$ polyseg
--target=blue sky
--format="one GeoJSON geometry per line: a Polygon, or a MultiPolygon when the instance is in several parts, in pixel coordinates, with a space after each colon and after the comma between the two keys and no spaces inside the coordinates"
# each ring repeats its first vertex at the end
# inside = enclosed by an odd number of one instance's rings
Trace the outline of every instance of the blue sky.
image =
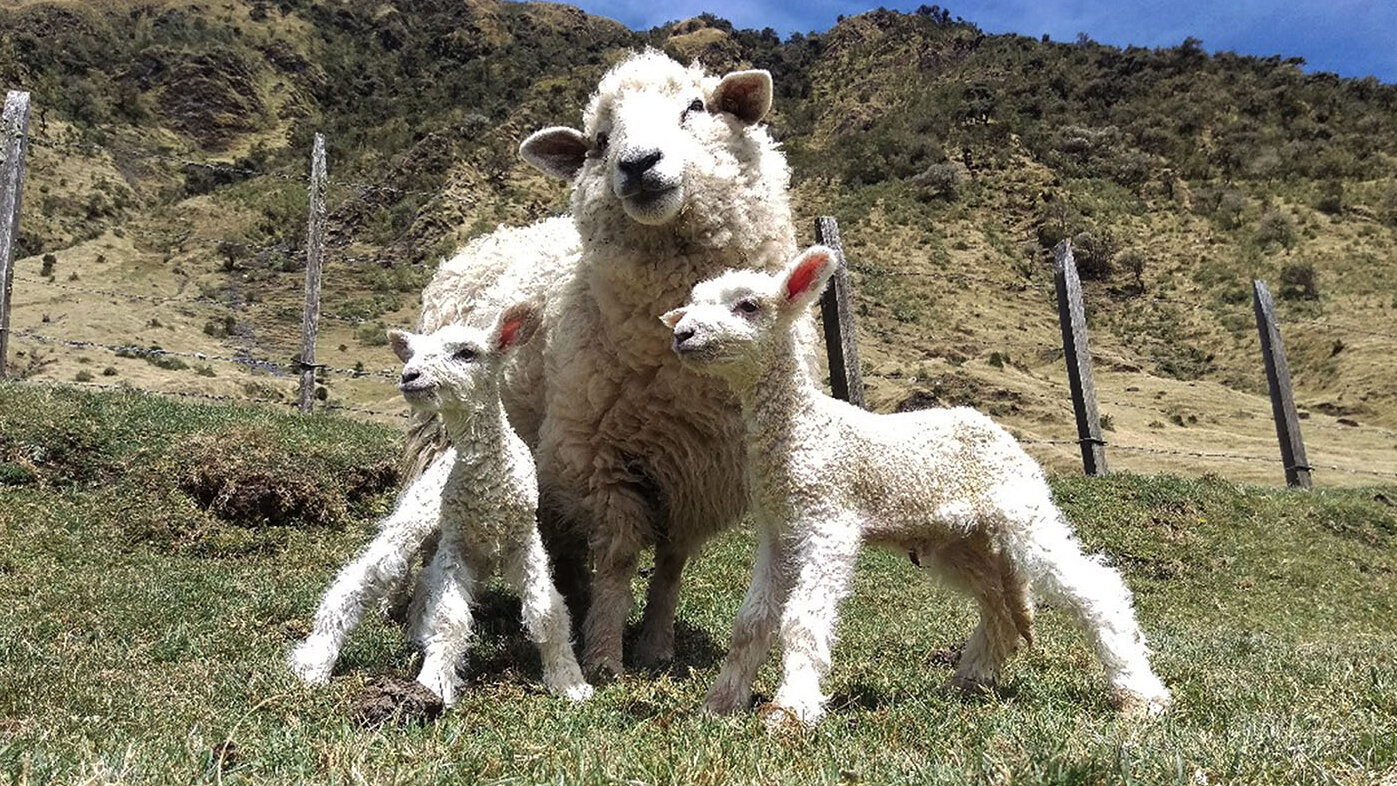
{"type": "MultiPolygon", "coordinates": [[[[1305,58],[1309,71],[1331,71],[1347,77],[1375,76],[1387,83],[1397,83],[1397,0],[1097,0],[969,0],[939,4],[990,33],[1015,33],[1037,37],[1047,33],[1056,41],[1074,41],[1082,31],[1101,43],[1153,47],[1176,45],[1191,35],[1202,40],[1205,50],[1305,58]]],[[[784,37],[792,32],[822,31],[833,25],[839,15],[855,15],[880,5],[836,0],[799,0],[790,3],[773,0],[680,0],[671,3],[646,0],[576,0],[572,3],[593,14],[614,18],[638,30],[708,11],[741,27],[776,29],[784,37]]],[[[911,11],[922,2],[884,2],[885,7],[911,11]]]]}

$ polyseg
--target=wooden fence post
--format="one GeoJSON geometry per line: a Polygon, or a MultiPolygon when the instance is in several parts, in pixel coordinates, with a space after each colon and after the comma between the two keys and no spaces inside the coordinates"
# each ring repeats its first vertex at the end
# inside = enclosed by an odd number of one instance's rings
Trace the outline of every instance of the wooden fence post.
{"type": "Polygon", "coordinates": [[[1069,241],[1064,239],[1054,248],[1055,276],[1059,314],[1065,356],[1085,474],[1089,476],[1099,476],[1107,473],[1104,438],[1101,431],[1094,386],[1080,281],[1069,241]]]}
{"type": "Polygon", "coordinates": [[[815,234],[816,242],[830,247],[835,251],[838,259],[838,267],[820,302],[822,321],[828,357],[832,392],[835,397],[866,409],[864,385],[862,381],[851,301],[851,281],[840,241],[837,222],[831,215],[816,219],[815,234]]]}
{"type": "Polygon", "coordinates": [[[326,217],[325,203],[326,191],[326,159],[323,134],[315,133],[309,190],[309,219],[307,235],[307,260],[305,296],[299,365],[301,372],[299,394],[299,406],[302,413],[311,413],[314,399],[316,370],[321,366],[315,363],[315,346],[318,327],[326,217]]]}
{"type": "Polygon", "coordinates": [[[30,93],[21,91],[10,91],[6,98],[3,113],[3,163],[0,167],[0,378],[6,377],[10,326],[10,308],[15,248],[18,241],[19,225],[30,107],[30,93]]]}
{"type": "Polygon", "coordinates": [[[1312,480],[1299,425],[1299,418],[1293,396],[1290,374],[1282,340],[1274,314],[1274,303],[1266,283],[1260,280],[1253,280],[1254,307],[1264,360],[1274,419],[1284,467],[1287,486],[1312,489],[1312,480]]]}

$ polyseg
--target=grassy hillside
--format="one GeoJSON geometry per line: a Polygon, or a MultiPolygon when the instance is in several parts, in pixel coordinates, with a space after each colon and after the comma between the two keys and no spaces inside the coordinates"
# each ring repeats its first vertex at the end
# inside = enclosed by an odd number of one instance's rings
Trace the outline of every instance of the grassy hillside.
{"type": "MultiPolygon", "coordinates": [[[[974,626],[970,602],[916,576],[904,556],[869,552],[861,561],[827,688],[834,696],[830,717],[812,732],[769,736],[752,716],[718,720],[695,712],[718,666],[754,548],[746,530],[721,538],[692,566],[679,608],[679,664],[666,674],[627,676],[578,708],[541,692],[537,656],[519,631],[517,602],[493,588],[485,595],[480,636],[469,653],[469,688],[459,705],[434,721],[361,725],[378,686],[415,674],[416,656],[394,627],[372,619],[350,640],[333,683],[317,690],[300,686],[281,664],[286,650],[306,631],[319,593],[342,562],[370,536],[395,455],[393,430],[335,417],[303,418],[256,409],[199,405],[129,394],[99,395],[7,384],[0,387],[0,627],[0,769],[17,783],[365,782],[926,783],[1374,783],[1397,778],[1397,668],[1392,660],[1397,486],[1301,493],[1207,481],[1123,474],[1107,479],[1056,478],[1055,494],[1091,548],[1106,551],[1131,586],[1161,674],[1177,693],[1177,708],[1156,723],[1123,721],[1107,705],[1103,676],[1081,637],[1051,608],[1039,615],[1037,646],[1014,663],[999,694],[972,700],[943,692],[952,650],[974,626]]],[[[759,675],[757,693],[769,697],[778,676],[774,659],[759,675]]]]}
{"type": "Polygon", "coordinates": [[[297,355],[308,148],[314,131],[326,132],[330,150],[331,246],[318,360],[329,365],[322,391],[328,403],[388,413],[402,411],[392,387],[353,371],[391,369],[382,329],[415,321],[417,293],[438,259],[469,236],[562,210],[565,191],[516,160],[515,145],[531,129],[577,121],[588,91],[609,64],[647,43],[718,69],[755,66],[771,69],[778,89],[771,123],[792,161],[798,220],[837,215],[854,273],[860,340],[871,402],[880,409],[935,403],[972,403],[1013,426],[1052,467],[1072,467],[1071,426],[1046,251],[1061,238],[1073,238],[1086,284],[1098,378],[1116,466],[1139,471],[1207,469],[1237,480],[1279,482],[1249,297],[1250,279],[1268,279],[1278,297],[1316,475],[1324,485],[1359,485],[1397,472],[1397,397],[1391,357],[1397,338],[1397,86],[1305,73],[1296,60],[1206,54],[1194,40],[1159,51],[986,34],[934,7],[912,15],[881,11],[848,18],[826,33],[782,39],[707,16],[641,33],[562,5],[455,0],[411,3],[305,0],[24,1],[0,11],[0,77],[34,92],[35,111],[14,325],[50,339],[18,338],[17,371],[28,378],[148,387],[191,394],[290,400],[294,381],[275,367],[297,355]],[[127,345],[187,353],[163,368],[127,345]]]}

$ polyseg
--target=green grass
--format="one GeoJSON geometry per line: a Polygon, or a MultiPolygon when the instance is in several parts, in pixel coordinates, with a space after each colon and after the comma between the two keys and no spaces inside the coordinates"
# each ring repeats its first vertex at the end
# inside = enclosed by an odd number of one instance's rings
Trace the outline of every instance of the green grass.
{"type": "MultiPolygon", "coordinates": [[[[745,529],[718,540],[689,569],[679,611],[679,664],[663,675],[634,674],[601,688],[593,701],[576,707],[541,692],[537,656],[517,628],[517,603],[494,589],[486,594],[464,698],[437,721],[362,728],[352,719],[357,699],[373,678],[415,674],[416,655],[394,626],[371,619],[351,638],[329,687],[304,688],[281,665],[336,568],[367,540],[388,496],[343,480],[355,468],[392,465],[396,434],[352,421],[243,408],[206,407],[163,399],[0,386],[0,770],[12,782],[223,782],[1066,783],[1369,783],[1397,775],[1397,635],[1393,628],[1397,488],[1298,493],[1168,477],[1057,478],[1056,493],[1090,547],[1108,552],[1131,584],[1162,675],[1178,694],[1175,711],[1155,723],[1124,720],[1109,708],[1100,667],[1061,615],[1048,608],[1039,617],[1037,646],[1012,664],[999,695],[969,700],[940,690],[951,669],[937,654],[961,642],[973,624],[970,603],[919,577],[903,556],[869,552],[862,558],[827,686],[834,709],[816,731],[769,735],[754,717],[713,718],[697,710],[716,671],[747,576],[753,541],[745,529]],[[200,465],[231,483],[247,483],[249,461],[275,467],[283,482],[292,466],[325,490],[319,505],[255,519],[202,503],[180,478],[191,444],[226,446],[198,454],[200,465]]],[[[759,675],[757,693],[769,697],[778,675],[774,658],[759,675]]]]}

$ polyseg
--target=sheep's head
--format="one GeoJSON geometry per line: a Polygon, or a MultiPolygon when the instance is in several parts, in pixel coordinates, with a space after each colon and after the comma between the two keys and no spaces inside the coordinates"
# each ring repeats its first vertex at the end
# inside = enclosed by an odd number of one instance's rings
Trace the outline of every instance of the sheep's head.
{"type": "MultiPolygon", "coordinates": [[[[760,70],[738,71],[719,78],[706,76],[697,65],[685,68],[656,50],[648,50],[621,63],[605,75],[584,114],[584,131],[559,126],[537,132],[521,143],[521,156],[545,173],[575,181],[575,189],[582,189],[584,205],[597,198],[620,206],[629,220],[654,227],[671,223],[704,187],[703,178],[758,180],[765,175],[760,171],[762,150],[771,143],[757,125],[771,107],[772,87],[770,73],[760,70]]],[[[782,160],[780,188],[784,189],[785,168],[782,160]]]]}
{"type": "Polygon", "coordinates": [[[791,351],[788,341],[795,322],[820,296],[839,264],[836,252],[826,246],[814,246],[801,254],[782,273],[772,274],[748,270],[735,270],[695,285],[687,305],[664,314],[659,319],[674,331],[673,349],[683,362],[725,377],[745,375],[766,365],[770,358],[766,353],[791,351]]]}
{"type": "Polygon", "coordinates": [[[540,320],[538,307],[527,302],[507,309],[492,328],[487,330],[456,324],[447,325],[430,334],[423,335],[396,330],[388,331],[389,344],[404,365],[399,384],[400,391],[413,408],[431,412],[447,410],[478,410],[493,404],[498,398],[498,381],[504,359],[510,351],[528,341],[538,327],[540,320]]]}

